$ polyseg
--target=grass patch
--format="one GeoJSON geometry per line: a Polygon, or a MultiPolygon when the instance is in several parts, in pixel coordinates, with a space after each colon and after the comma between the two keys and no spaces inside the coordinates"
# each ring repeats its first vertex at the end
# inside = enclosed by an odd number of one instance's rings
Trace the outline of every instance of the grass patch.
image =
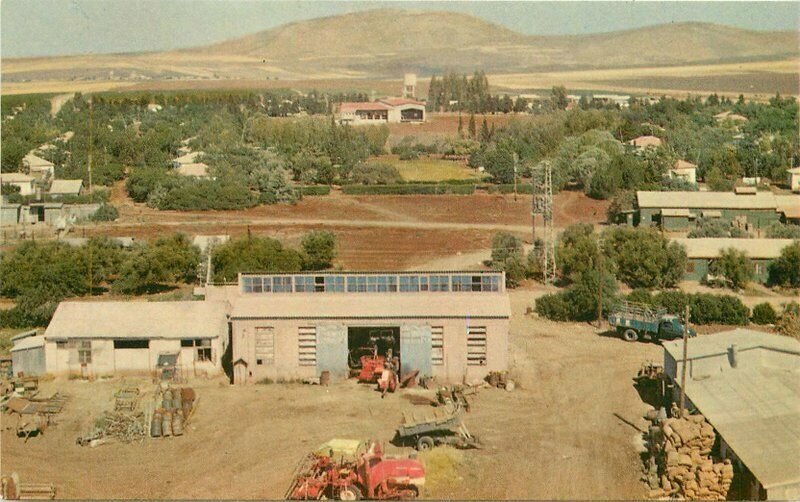
{"type": "Polygon", "coordinates": [[[426,489],[433,490],[437,490],[451,486],[458,477],[458,470],[464,459],[464,453],[460,450],[454,448],[450,446],[438,446],[430,450],[419,454],[419,458],[424,464],[426,471],[426,489]]]}
{"type": "Polygon", "coordinates": [[[396,168],[405,182],[438,182],[448,180],[474,180],[478,182],[482,179],[475,170],[453,161],[424,157],[419,159],[402,161],[393,157],[388,158],[381,158],[381,161],[390,164],[396,168]]]}

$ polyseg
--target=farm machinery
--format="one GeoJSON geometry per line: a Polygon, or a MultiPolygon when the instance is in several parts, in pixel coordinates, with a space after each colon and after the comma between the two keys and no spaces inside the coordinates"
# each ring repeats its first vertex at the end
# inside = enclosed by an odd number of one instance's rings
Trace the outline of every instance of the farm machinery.
{"type": "Polygon", "coordinates": [[[369,442],[365,444],[356,440],[333,440],[305,458],[298,466],[285,498],[289,500],[333,499],[338,500],[359,500],[363,498],[376,500],[401,499],[412,499],[417,497],[425,481],[425,469],[418,460],[406,458],[391,458],[385,455],[379,442],[369,442]]]}
{"type": "Polygon", "coordinates": [[[469,431],[463,421],[463,413],[468,409],[465,397],[461,395],[445,405],[421,412],[403,412],[402,422],[396,431],[394,443],[398,445],[409,445],[414,447],[419,451],[426,451],[438,445],[450,445],[460,449],[480,448],[481,444],[477,437],[473,436],[469,431]]]}

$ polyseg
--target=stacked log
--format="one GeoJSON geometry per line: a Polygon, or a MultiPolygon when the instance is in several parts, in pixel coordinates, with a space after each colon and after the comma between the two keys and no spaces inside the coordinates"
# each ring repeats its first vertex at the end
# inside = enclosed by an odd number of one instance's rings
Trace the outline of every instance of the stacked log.
{"type": "Polygon", "coordinates": [[[682,418],[670,418],[659,420],[651,430],[650,448],[658,471],[655,475],[659,486],[649,492],[651,498],[669,497],[690,500],[726,500],[733,478],[733,467],[729,459],[719,462],[714,462],[710,455],[716,439],[714,429],[702,415],[689,415],[684,413],[682,418]]]}

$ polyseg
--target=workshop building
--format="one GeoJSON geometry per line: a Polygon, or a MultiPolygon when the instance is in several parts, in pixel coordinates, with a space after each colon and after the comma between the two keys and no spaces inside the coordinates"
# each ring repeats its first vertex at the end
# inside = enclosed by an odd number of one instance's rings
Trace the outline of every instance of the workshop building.
{"type": "Polygon", "coordinates": [[[510,305],[503,272],[412,272],[362,273],[331,273],[283,274],[240,274],[236,287],[206,287],[206,299],[224,299],[232,304],[230,315],[233,375],[233,383],[242,384],[265,380],[280,381],[316,377],[328,370],[333,378],[344,378],[358,365],[360,356],[376,352],[385,356],[389,349],[399,358],[401,374],[418,371],[420,376],[433,376],[442,381],[460,382],[484,378],[489,371],[506,370],[508,365],[507,349],[510,312],[510,305]]]}
{"type": "Polygon", "coordinates": [[[736,238],[677,238],[672,241],[679,243],[686,249],[687,257],[687,264],[684,276],[684,280],[700,281],[709,279],[709,268],[712,262],[719,258],[722,252],[727,249],[733,249],[743,252],[751,262],[754,282],[766,283],[769,276],[769,265],[780,256],[782,250],[797,241],[790,239],[758,239],[736,238]]]}
{"type": "MultiPolygon", "coordinates": [[[[800,462],[796,461],[800,443],[800,341],[790,337],[744,329],[729,331],[687,339],[685,394],[688,408],[704,415],[719,437],[718,457],[731,459],[734,466],[734,485],[738,491],[732,500],[800,500],[800,462]]],[[[664,342],[664,370],[672,386],[674,400],[679,399],[683,360],[683,341],[664,342]]]]}
{"type": "Polygon", "coordinates": [[[150,374],[155,371],[160,356],[177,356],[177,367],[187,375],[206,375],[222,373],[221,360],[227,346],[228,336],[227,314],[229,306],[226,302],[200,301],[156,302],[86,301],[66,301],[60,303],[44,334],[44,345],[46,372],[55,375],[72,375],[91,376],[135,374],[150,374]]]}

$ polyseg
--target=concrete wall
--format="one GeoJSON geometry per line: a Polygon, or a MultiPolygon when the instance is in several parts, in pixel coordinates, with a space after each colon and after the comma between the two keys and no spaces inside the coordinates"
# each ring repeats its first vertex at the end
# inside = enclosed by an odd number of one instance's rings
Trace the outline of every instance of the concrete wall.
{"type": "MultiPolygon", "coordinates": [[[[509,321],[505,319],[445,319],[407,320],[401,319],[357,320],[339,320],[340,325],[347,327],[363,326],[374,327],[386,326],[407,329],[410,324],[443,327],[444,351],[443,364],[431,366],[432,375],[443,382],[460,382],[465,378],[469,380],[481,379],[490,371],[507,370],[509,321]],[[486,365],[481,366],[468,366],[467,361],[467,325],[487,327],[486,365]]],[[[299,361],[299,328],[332,324],[318,321],[288,320],[233,320],[232,325],[232,350],[234,367],[235,383],[252,383],[265,379],[275,381],[301,379],[319,376],[317,366],[302,366],[299,361]],[[262,364],[257,364],[255,352],[255,335],[257,327],[271,328],[274,335],[274,359],[268,363],[262,360],[262,364]]],[[[344,367],[337,374],[345,374],[348,368],[344,367]]]]}
{"type": "Polygon", "coordinates": [[[676,231],[687,230],[695,223],[692,221],[690,222],[689,218],[685,216],[662,216],[662,228],[667,231],[676,231]]]}
{"type": "Polygon", "coordinates": [[[150,339],[149,348],[137,349],[115,349],[113,339],[91,339],[91,362],[83,368],[79,360],[78,348],[68,343],[59,343],[53,340],[46,340],[45,347],[46,372],[57,376],[70,375],[96,376],[134,374],[149,374],[155,370],[159,354],[170,352],[180,352],[179,365],[185,376],[203,376],[221,373],[221,358],[225,349],[225,342],[221,337],[211,340],[212,361],[195,361],[196,347],[181,347],[180,339],[150,339]]]}
{"type": "Polygon", "coordinates": [[[0,208],[0,226],[13,226],[18,224],[20,216],[20,206],[15,204],[16,205],[7,205],[3,204],[0,208]]]}
{"type": "Polygon", "coordinates": [[[13,372],[15,376],[21,372],[27,375],[37,376],[44,374],[46,370],[45,361],[45,352],[44,347],[35,347],[27,349],[11,351],[13,372]]]}

